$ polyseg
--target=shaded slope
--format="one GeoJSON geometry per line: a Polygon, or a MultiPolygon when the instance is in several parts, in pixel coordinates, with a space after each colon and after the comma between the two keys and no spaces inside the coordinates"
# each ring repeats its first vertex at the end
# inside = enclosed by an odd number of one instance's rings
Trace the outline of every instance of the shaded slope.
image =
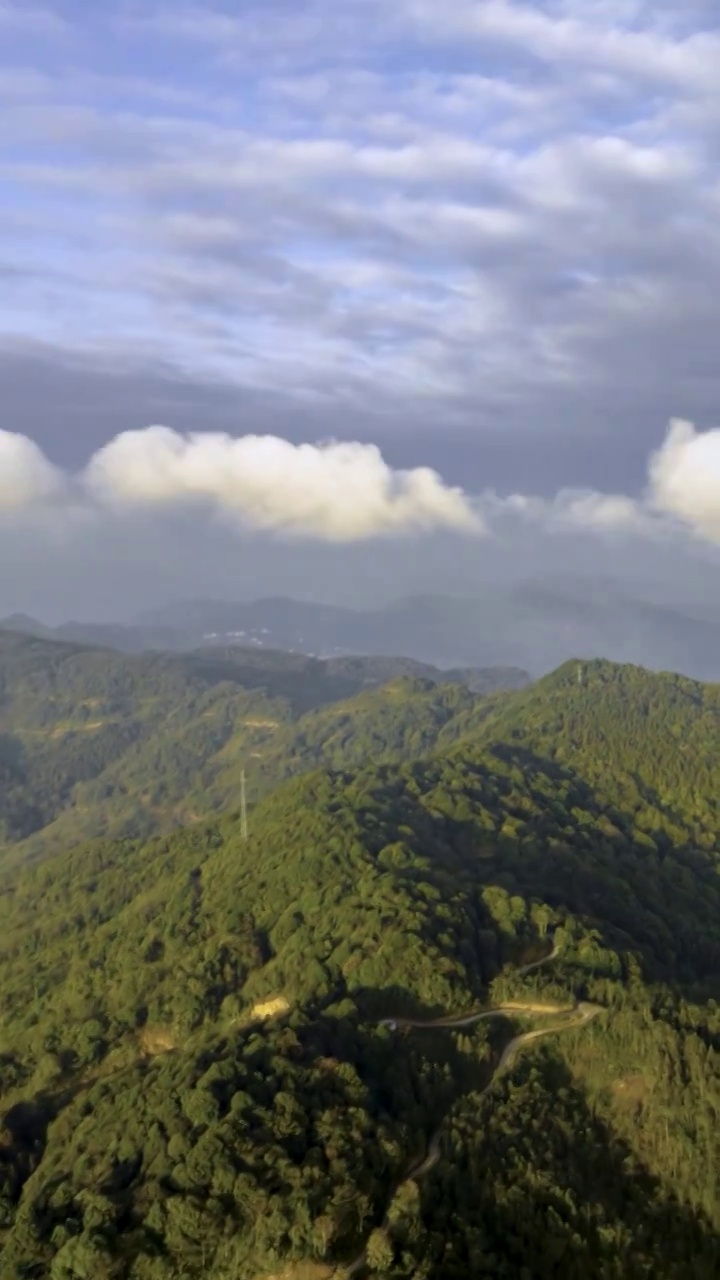
{"type": "Polygon", "coordinates": [[[528,751],[527,764],[532,768],[532,755],[574,768],[596,789],[600,802],[619,805],[627,815],[632,813],[636,830],[652,839],[656,831],[675,842],[689,839],[706,848],[715,847],[720,821],[720,685],[702,684],[677,675],[651,673],[641,668],[601,662],[568,663],[527,690],[509,695],[484,722],[478,740],[487,745],[505,744],[514,748],[517,765],[524,768],[522,749],[528,751]]]}

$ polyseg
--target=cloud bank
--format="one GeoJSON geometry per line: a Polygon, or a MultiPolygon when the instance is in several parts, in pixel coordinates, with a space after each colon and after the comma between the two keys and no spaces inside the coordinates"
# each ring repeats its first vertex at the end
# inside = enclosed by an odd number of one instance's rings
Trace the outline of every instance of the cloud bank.
{"type": "MultiPolygon", "coordinates": [[[[550,495],[562,484],[633,494],[658,428],[680,404],[692,420],[710,421],[720,398],[716,337],[720,310],[720,222],[717,68],[720,62],[717,3],[710,0],[584,0],[395,0],[302,0],[145,1],[142,5],[54,5],[68,14],[61,24],[36,5],[1,5],[0,98],[9,148],[3,162],[0,257],[4,331],[0,336],[4,402],[15,425],[70,465],[130,425],[161,421],[233,431],[233,405],[250,405],[244,419],[263,435],[381,440],[384,456],[408,466],[409,435],[424,432],[423,456],[452,483],[550,495]],[[44,422],[45,395],[23,361],[40,343],[68,392],[66,429],[44,422]],[[181,417],[190,379],[200,411],[181,417]],[[107,371],[104,395],[95,383],[107,371]]],[[[593,504],[595,521],[612,520],[609,506],[593,504]]]]}
{"type": "Polygon", "coordinates": [[[401,472],[390,468],[375,445],[330,442],[295,445],[277,437],[252,435],[236,438],[221,433],[181,434],[161,425],[122,433],[96,452],[78,476],[64,475],[52,466],[34,442],[19,434],[0,432],[0,509],[8,513],[40,506],[49,498],[64,496],[68,503],[84,503],[100,514],[104,508],[131,519],[136,509],[161,509],[199,505],[252,530],[343,543],[392,534],[446,530],[475,534],[483,532],[483,522],[460,489],[445,485],[435,471],[421,467],[401,472]]]}
{"type": "Polygon", "coordinates": [[[445,483],[437,472],[424,466],[402,471],[389,466],[377,445],[334,441],[294,444],[276,436],[182,433],[160,425],[122,433],[95,452],[78,474],[65,473],[53,466],[33,441],[18,433],[0,430],[0,513],[9,519],[21,512],[25,518],[63,508],[132,521],[140,513],[196,510],[218,516],[240,528],[284,537],[342,544],[393,536],[447,531],[476,538],[511,518],[540,523],[547,529],[633,536],[683,532],[720,546],[720,429],[698,430],[688,420],[672,419],[663,444],[649,457],[646,488],[640,497],[563,488],[552,497],[516,494],[503,497],[488,490],[473,496],[445,483]]]}
{"type": "Polygon", "coordinates": [[[35,442],[20,434],[0,429],[0,513],[17,511],[61,493],[64,487],[64,475],[50,463],[35,442]]]}

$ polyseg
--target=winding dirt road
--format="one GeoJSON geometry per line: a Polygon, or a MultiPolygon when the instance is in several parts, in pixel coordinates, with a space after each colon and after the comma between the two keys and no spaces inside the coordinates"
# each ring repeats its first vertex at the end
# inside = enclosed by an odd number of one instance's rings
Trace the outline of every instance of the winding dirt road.
{"type": "MultiPolygon", "coordinates": [[[[453,1029],[470,1025],[490,1017],[519,1015],[535,1017],[539,1016],[562,1015],[562,1022],[520,1033],[511,1039],[503,1050],[492,1076],[478,1097],[486,1095],[501,1076],[511,1068],[522,1048],[530,1042],[550,1034],[579,1027],[603,1011],[603,1006],[582,1002],[569,1006],[514,1001],[466,1015],[449,1016],[427,1021],[414,1020],[401,1017],[384,1019],[378,1024],[394,1028],[429,1029],[453,1029]]],[[[405,1182],[425,1176],[441,1158],[442,1123],[431,1137],[425,1156],[410,1168],[394,1187],[388,1203],[388,1208],[399,1189],[405,1182]]],[[[339,1268],[335,1274],[347,1280],[366,1266],[366,1248],[346,1268],[339,1268]]],[[[547,956],[522,967],[518,972],[524,974],[552,961],[560,951],[556,943],[547,956]]],[[[382,1226],[388,1225],[387,1212],[382,1226]]]]}

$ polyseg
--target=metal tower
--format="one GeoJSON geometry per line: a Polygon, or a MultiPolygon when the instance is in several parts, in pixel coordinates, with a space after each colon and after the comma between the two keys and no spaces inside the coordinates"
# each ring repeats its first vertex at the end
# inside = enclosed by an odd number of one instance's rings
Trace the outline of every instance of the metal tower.
{"type": "Polygon", "coordinates": [[[246,841],[248,837],[247,812],[246,805],[246,783],[245,770],[241,770],[240,787],[241,828],[241,840],[246,841]]]}

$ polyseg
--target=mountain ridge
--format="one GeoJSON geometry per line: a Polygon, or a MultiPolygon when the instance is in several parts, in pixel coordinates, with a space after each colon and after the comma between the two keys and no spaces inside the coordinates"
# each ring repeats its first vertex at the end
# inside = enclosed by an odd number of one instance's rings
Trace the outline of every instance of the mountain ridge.
{"type": "Polygon", "coordinates": [[[312,767],[314,740],[322,763],[322,738],[342,732],[348,749],[337,743],[341,759],[358,759],[366,749],[385,759],[392,745],[415,731],[418,747],[458,709],[475,705],[478,687],[492,694],[505,683],[521,683],[525,673],[510,671],[441,672],[405,659],[352,657],[323,660],[268,650],[216,649],[187,654],[124,655],[74,643],[0,632],[0,845],[34,855],[98,834],[145,835],[189,821],[226,803],[238,793],[242,768],[247,770],[251,788],[270,785],[290,772],[312,767]],[[378,689],[394,676],[401,696],[384,709],[385,698],[341,712],[346,699],[378,689]],[[355,710],[364,722],[371,720],[375,704],[379,714],[375,739],[353,744],[351,722],[355,710]],[[329,724],[312,713],[337,705],[329,724]],[[407,701],[417,686],[417,717],[407,701]],[[412,712],[404,724],[403,707],[412,712]],[[311,738],[303,740],[304,725],[311,738]]]}
{"type": "Polygon", "coordinates": [[[256,647],[292,650],[316,656],[397,653],[442,668],[502,665],[520,667],[538,677],[578,654],[640,664],[654,669],[679,670],[697,679],[720,679],[720,618],[711,611],[631,596],[623,584],[592,580],[563,582],[548,576],[519,584],[501,584],[480,588],[474,596],[416,596],[366,610],[276,597],[248,602],[199,601],[180,602],[145,612],[132,626],[67,623],[52,632],[59,638],[83,639],[136,653],[148,648],[183,650],[240,643],[256,647]]]}
{"type": "MultiPolygon", "coordinates": [[[[538,1275],[578,1280],[678,1280],[712,1280],[720,1263],[720,1156],[715,1139],[720,1093],[720,891],[716,815],[718,772],[694,767],[706,746],[716,744],[717,688],[598,662],[578,681],[572,663],[530,688],[488,699],[476,728],[422,756],[317,769],[285,781],[250,806],[248,839],[232,811],[151,839],[94,841],[33,866],[8,869],[0,896],[0,1076],[6,1109],[0,1180],[0,1248],[14,1273],[124,1280],[226,1280],[282,1274],[306,1264],[343,1271],[364,1249],[369,1276],[391,1280],[538,1275]],[[534,1042],[486,1094],[486,1086],[523,1027],[519,1000],[565,1008],[585,1000],[603,1007],[608,1015],[534,1042]],[[408,1035],[381,1023],[399,1016],[420,1020],[504,1005],[508,1016],[408,1035]],[[672,747],[687,738],[694,788],[672,747]],[[425,1178],[404,1183],[403,1173],[433,1155],[425,1178]],[[648,818],[643,787],[652,780],[659,794],[648,818]],[[601,740],[604,777],[587,772],[601,740]],[[647,752],[647,724],[658,724],[657,750],[647,752]],[[551,937],[554,965],[524,969],[547,954],[551,937]]],[[[409,701],[429,696],[424,684],[410,682],[409,701]]]]}

